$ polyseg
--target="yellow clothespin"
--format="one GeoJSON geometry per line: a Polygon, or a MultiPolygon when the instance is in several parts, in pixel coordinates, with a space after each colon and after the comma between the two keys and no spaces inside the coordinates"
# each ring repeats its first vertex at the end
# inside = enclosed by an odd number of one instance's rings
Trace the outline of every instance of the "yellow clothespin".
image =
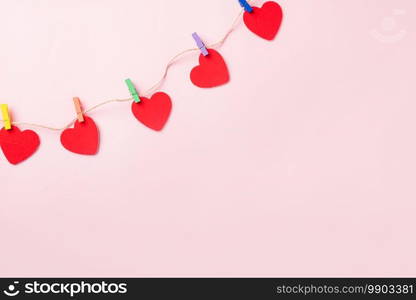
{"type": "Polygon", "coordinates": [[[77,118],[79,122],[84,122],[84,119],[81,104],[80,99],[78,97],[74,97],[73,99],[75,108],[77,114],[77,118]]]}
{"type": "Polygon", "coordinates": [[[11,120],[10,115],[8,111],[8,105],[6,104],[1,104],[0,107],[1,107],[2,115],[4,123],[4,127],[6,130],[10,130],[11,128],[11,120]]]}

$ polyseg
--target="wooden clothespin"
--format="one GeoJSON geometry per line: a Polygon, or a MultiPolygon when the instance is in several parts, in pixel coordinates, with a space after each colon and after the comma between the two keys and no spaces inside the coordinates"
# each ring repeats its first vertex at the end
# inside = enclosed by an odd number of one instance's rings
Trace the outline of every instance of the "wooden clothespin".
{"type": "Polygon", "coordinates": [[[253,9],[246,0],[239,0],[240,4],[244,9],[246,12],[251,13],[253,12],[253,9]]]}
{"type": "Polygon", "coordinates": [[[8,109],[8,105],[6,104],[1,104],[0,106],[1,108],[2,116],[4,123],[4,128],[7,130],[11,130],[11,120],[10,115],[8,109]]]}
{"type": "Polygon", "coordinates": [[[84,122],[84,118],[82,109],[80,99],[78,97],[74,97],[73,100],[77,116],[78,121],[80,122],[84,122]]]}
{"type": "Polygon", "coordinates": [[[205,45],[201,39],[195,31],[192,35],[197,45],[197,46],[201,51],[204,56],[207,56],[209,54],[207,49],[205,45]]]}
{"type": "Polygon", "coordinates": [[[142,102],[141,101],[141,100],[136,89],[134,85],[130,79],[126,79],[125,82],[127,85],[131,95],[136,103],[142,102]]]}

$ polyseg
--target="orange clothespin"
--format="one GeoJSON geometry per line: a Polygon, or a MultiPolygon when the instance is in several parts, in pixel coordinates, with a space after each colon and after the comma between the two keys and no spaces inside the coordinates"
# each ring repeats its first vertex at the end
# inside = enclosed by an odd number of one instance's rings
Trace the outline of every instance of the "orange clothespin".
{"type": "Polygon", "coordinates": [[[74,97],[73,99],[75,108],[77,114],[77,118],[79,122],[84,122],[84,118],[82,109],[80,99],[78,97],[74,97]]]}

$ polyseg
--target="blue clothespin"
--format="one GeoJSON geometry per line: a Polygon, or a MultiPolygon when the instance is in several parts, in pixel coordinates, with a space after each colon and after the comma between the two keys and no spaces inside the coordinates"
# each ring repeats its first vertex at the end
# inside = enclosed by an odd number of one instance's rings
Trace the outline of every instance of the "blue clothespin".
{"type": "Polygon", "coordinates": [[[201,51],[204,56],[207,56],[209,54],[207,49],[205,45],[196,32],[195,31],[192,35],[192,36],[194,39],[198,47],[201,51]]]}
{"type": "Polygon", "coordinates": [[[253,8],[250,6],[246,0],[239,0],[240,4],[244,9],[246,12],[251,13],[253,12],[253,8]]]}

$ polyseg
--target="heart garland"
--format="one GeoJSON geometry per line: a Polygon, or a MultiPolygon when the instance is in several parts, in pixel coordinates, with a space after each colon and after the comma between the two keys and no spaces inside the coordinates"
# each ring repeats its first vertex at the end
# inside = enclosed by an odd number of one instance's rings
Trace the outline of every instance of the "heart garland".
{"type": "Polygon", "coordinates": [[[252,12],[245,11],[243,18],[246,25],[250,31],[262,38],[269,40],[273,40],[277,34],[282,22],[283,14],[282,9],[278,3],[271,1],[265,2],[261,8],[257,7],[252,7],[252,12]]]}
{"type": "Polygon", "coordinates": [[[193,68],[190,74],[190,78],[193,84],[199,87],[204,88],[210,88],[219,86],[225,84],[229,81],[229,73],[225,62],[221,55],[216,51],[212,49],[208,49],[208,55],[206,56],[200,53],[199,60],[199,65],[193,68]]]}
{"type": "Polygon", "coordinates": [[[77,154],[88,155],[93,155],[98,152],[99,140],[99,132],[97,127],[95,123],[92,118],[85,116],[83,123],[77,120],[74,125],[74,128],[69,128],[63,131],[61,135],[61,142],[65,149],[72,152],[77,154]]]}
{"type": "Polygon", "coordinates": [[[17,126],[12,126],[10,130],[6,130],[4,127],[0,132],[0,145],[3,152],[6,158],[11,164],[15,165],[27,159],[35,153],[40,144],[40,140],[38,135],[34,131],[30,130],[21,131],[17,126]]]}
{"type": "Polygon", "coordinates": [[[171,112],[172,107],[172,103],[170,98],[167,94],[162,92],[158,92],[149,99],[144,97],[140,97],[141,101],[139,103],[133,102],[131,107],[133,115],[142,123],[149,128],[158,131],[162,130],[166,123],[168,119],[171,112]]]}
{"type": "MultiPolygon", "coordinates": [[[[244,23],[251,32],[266,40],[273,40],[279,31],[283,17],[283,11],[278,3],[271,1],[265,2],[262,7],[252,7],[244,0],[239,0],[245,10],[243,17],[244,23]]],[[[191,82],[196,86],[202,88],[211,88],[226,84],[230,79],[228,68],[221,54],[213,49],[207,49],[199,39],[199,46],[202,52],[199,57],[199,65],[193,68],[190,73],[191,82]]],[[[131,110],[136,119],[152,130],[159,131],[163,129],[170,115],[172,108],[172,103],[168,94],[161,92],[155,93],[150,99],[138,96],[137,92],[133,89],[132,97],[136,100],[141,99],[132,103],[131,110]]],[[[0,146],[7,160],[12,164],[17,164],[25,160],[34,154],[40,144],[39,136],[32,130],[21,131],[18,127],[12,125],[10,129],[3,128],[0,132],[0,146]]],[[[98,152],[99,144],[99,131],[92,118],[85,116],[83,121],[77,120],[72,128],[65,129],[61,134],[60,140],[64,148],[76,154],[93,155],[98,152]]],[[[82,114],[82,110],[78,110],[77,114],[82,114]]],[[[10,120],[7,121],[10,126],[10,120]]]]}

